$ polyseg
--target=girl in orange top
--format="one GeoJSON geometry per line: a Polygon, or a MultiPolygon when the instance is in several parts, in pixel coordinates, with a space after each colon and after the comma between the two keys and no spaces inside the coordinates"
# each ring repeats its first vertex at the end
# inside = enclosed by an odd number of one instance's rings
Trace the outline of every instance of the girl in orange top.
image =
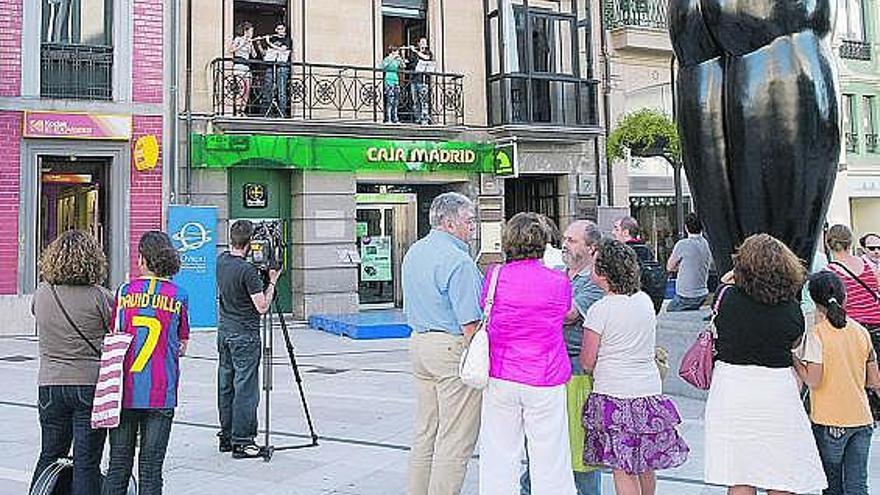
{"type": "Polygon", "coordinates": [[[848,318],[845,310],[846,292],[843,284],[837,276],[825,270],[810,276],[809,292],[817,307],[816,324],[805,336],[803,357],[794,360],[794,366],[802,380],[811,388],[811,419],[818,448],[829,486],[823,494],[867,495],[868,456],[874,424],[865,388],[880,389],[880,374],[870,336],[865,328],[848,318]]]}

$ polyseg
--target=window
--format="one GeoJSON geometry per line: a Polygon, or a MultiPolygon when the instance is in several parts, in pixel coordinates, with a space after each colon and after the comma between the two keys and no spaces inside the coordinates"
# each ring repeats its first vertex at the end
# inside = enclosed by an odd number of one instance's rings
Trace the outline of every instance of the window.
{"type": "Polygon", "coordinates": [[[862,116],[866,151],[869,153],[878,153],[878,143],[876,106],[875,105],[876,97],[872,95],[862,97],[862,116]]]}
{"type": "Polygon", "coordinates": [[[490,121],[493,125],[513,123],[545,123],[561,125],[595,125],[595,82],[585,78],[592,74],[589,47],[590,26],[586,1],[526,0],[493,0],[486,15],[486,52],[490,74],[488,83],[490,121]]]}
{"type": "Polygon", "coordinates": [[[845,135],[846,150],[849,154],[858,152],[858,139],[857,122],[855,121],[856,107],[855,109],[856,100],[855,96],[851,94],[845,94],[842,96],[843,106],[843,127],[845,135]]]}
{"type": "Polygon", "coordinates": [[[865,0],[844,0],[841,4],[842,10],[838,24],[843,39],[851,41],[866,41],[867,36],[864,12],[865,12],[865,0]]]}
{"type": "Polygon", "coordinates": [[[41,93],[42,97],[59,98],[112,99],[112,62],[113,58],[112,37],[113,0],[42,0],[41,43],[41,93]]]}

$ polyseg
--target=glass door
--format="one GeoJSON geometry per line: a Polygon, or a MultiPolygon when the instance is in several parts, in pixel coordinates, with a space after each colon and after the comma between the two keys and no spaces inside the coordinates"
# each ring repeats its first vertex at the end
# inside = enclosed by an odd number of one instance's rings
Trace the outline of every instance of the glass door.
{"type": "Polygon", "coordinates": [[[395,301],[393,260],[394,228],[394,208],[390,205],[358,206],[356,215],[357,223],[357,243],[361,258],[361,262],[358,280],[358,287],[360,303],[363,308],[375,308],[394,307],[395,301]]]}

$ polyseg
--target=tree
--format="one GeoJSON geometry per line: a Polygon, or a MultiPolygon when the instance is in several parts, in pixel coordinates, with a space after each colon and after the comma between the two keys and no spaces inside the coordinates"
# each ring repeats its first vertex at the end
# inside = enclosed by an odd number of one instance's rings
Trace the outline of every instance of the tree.
{"type": "Polygon", "coordinates": [[[632,156],[643,157],[662,157],[672,166],[674,174],[676,217],[677,229],[679,236],[683,236],[684,208],[682,195],[681,174],[682,165],[680,141],[675,123],[664,113],[658,110],[650,108],[644,108],[625,115],[620,121],[614,131],[609,134],[606,145],[606,160],[618,160],[625,159],[627,149],[632,156]]]}
{"type": "Polygon", "coordinates": [[[666,114],[658,110],[650,108],[643,108],[625,115],[608,137],[606,149],[608,159],[620,160],[626,158],[627,148],[633,156],[646,157],[661,156],[665,157],[670,161],[680,162],[681,153],[680,146],[676,125],[666,114]]]}

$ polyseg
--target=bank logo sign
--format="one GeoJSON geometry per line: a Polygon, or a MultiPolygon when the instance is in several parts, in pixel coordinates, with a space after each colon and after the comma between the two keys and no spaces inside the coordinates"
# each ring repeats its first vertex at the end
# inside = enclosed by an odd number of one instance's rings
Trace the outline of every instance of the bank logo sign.
{"type": "Polygon", "coordinates": [[[494,173],[499,177],[517,177],[519,172],[518,168],[516,148],[516,141],[502,144],[496,146],[494,154],[494,173]]]}

